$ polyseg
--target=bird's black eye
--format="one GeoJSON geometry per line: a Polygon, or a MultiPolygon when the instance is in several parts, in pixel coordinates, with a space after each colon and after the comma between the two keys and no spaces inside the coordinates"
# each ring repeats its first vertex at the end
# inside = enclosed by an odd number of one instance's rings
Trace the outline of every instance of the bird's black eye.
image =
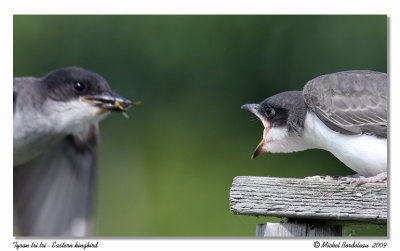
{"type": "Polygon", "coordinates": [[[266,107],[265,110],[265,112],[268,118],[272,118],[275,114],[275,110],[271,107],[266,107]]]}
{"type": "Polygon", "coordinates": [[[75,83],[74,84],[74,88],[77,92],[81,92],[85,89],[85,85],[83,83],[77,82],[75,83]]]}

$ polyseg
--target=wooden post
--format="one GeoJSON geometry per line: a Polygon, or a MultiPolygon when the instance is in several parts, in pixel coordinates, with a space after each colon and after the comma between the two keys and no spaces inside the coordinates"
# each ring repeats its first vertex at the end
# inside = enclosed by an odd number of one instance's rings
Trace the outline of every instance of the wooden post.
{"type": "Polygon", "coordinates": [[[271,237],[312,236],[340,236],[342,231],[342,225],[348,223],[387,224],[387,183],[350,184],[340,181],[320,181],[308,179],[278,178],[270,177],[239,176],[234,178],[230,193],[230,209],[234,214],[247,215],[284,217],[289,218],[287,223],[269,223],[257,225],[256,236],[271,237]]]}
{"type": "Polygon", "coordinates": [[[263,237],[287,237],[310,236],[342,236],[342,226],[338,225],[316,224],[311,222],[307,223],[293,223],[287,222],[289,223],[269,223],[261,224],[257,225],[256,232],[256,236],[263,237]]]}

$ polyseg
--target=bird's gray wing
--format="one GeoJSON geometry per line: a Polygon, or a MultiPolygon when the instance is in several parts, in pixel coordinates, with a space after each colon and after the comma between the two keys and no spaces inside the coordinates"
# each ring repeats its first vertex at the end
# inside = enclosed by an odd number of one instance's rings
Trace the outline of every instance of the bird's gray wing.
{"type": "MultiPolygon", "coordinates": [[[[19,77],[13,79],[13,115],[16,111],[16,109],[17,99],[19,95],[19,92],[24,91],[26,92],[27,91],[33,90],[33,88],[24,88],[28,85],[32,86],[33,85],[39,81],[40,81],[40,78],[30,77],[19,77]]],[[[19,102],[24,102],[23,100],[19,102]]]]}
{"type": "Polygon", "coordinates": [[[69,135],[44,153],[29,162],[13,168],[13,186],[14,222],[17,228],[18,235],[29,236],[80,236],[91,235],[91,221],[93,198],[94,198],[96,150],[98,125],[92,125],[90,129],[77,135],[69,135]]]}
{"type": "Polygon", "coordinates": [[[350,135],[363,134],[374,135],[381,138],[387,138],[387,105],[388,89],[387,74],[370,71],[346,71],[321,76],[309,81],[305,86],[303,90],[303,96],[308,107],[315,112],[319,119],[331,129],[337,132],[350,135]]]}

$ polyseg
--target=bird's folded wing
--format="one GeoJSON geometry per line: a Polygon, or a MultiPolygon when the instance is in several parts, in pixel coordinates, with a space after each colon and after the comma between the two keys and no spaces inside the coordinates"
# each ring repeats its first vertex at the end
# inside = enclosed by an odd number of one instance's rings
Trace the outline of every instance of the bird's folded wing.
{"type": "Polygon", "coordinates": [[[387,101],[388,91],[387,74],[370,71],[348,71],[331,74],[321,76],[309,81],[305,86],[303,92],[306,104],[311,110],[315,112],[319,119],[332,130],[348,135],[365,134],[374,135],[381,138],[387,138],[387,101]]]}
{"type": "Polygon", "coordinates": [[[91,220],[95,181],[95,151],[97,143],[97,125],[93,125],[89,130],[77,135],[71,135],[66,137],[43,154],[29,162],[14,168],[13,184],[14,224],[17,228],[17,235],[30,236],[83,236],[91,234],[91,220]]]}

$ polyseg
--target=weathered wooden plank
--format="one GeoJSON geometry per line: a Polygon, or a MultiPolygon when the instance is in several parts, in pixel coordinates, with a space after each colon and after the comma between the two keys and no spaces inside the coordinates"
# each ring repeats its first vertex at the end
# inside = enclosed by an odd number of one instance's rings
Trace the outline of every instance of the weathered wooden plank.
{"type": "Polygon", "coordinates": [[[356,221],[383,223],[387,223],[387,183],[372,183],[359,185],[355,184],[346,184],[345,182],[328,180],[322,181],[307,179],[281,178],[268,177],[240,176],[234,178],[230,193],[230,207],[233,214],[285,217],[299,219],[335,220],[356,221]]]}
{"type": "Polygon", "coordinates": [[[261,237],[293,237],[306,236],[310,237],[315,236],[342,236],[342,226],[338,225],[317,224],[307,223],[275,223],[267,222],[269,223],[261,224],[257,225],[256,236],[261,237]]]}

